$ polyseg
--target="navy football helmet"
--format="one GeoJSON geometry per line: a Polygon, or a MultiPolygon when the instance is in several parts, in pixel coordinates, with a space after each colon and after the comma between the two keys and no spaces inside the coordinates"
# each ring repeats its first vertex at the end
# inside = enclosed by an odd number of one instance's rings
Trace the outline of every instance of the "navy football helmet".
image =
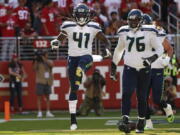
{"type": "Polygon", "coordinates": [[[151,16],[147,14],[144,14],[143,17],[143,24],[148,24],[146,25],[152,24],[153,21],[151,16]]]}
{"type": "Polygon", "coordinates": [[[129,12],[128,16],[127,21],[128,19],[128,24],[130,28],[136,28],[140,27],[141,23],[142,25],[143,18],[143,14],[141,10],[137,9],[133,9],[129,12]]]}
{"type": "Polygon", "coordinates": [[[77,22],[78,25],[82,26],[86,24],[90,21],[91,13],[89,7],[85,4],[81,3],[79,4],[74,8],[73,13],[73,17],[74,17],[76,22],[77,22]]]}

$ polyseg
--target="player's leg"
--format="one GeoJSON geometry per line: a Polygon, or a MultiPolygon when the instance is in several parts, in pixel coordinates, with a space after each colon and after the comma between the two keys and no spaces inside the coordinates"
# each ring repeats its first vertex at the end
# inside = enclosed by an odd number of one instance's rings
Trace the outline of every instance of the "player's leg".
{"type": "Polygon", "coordinates": [[[146,98],[147,102],[146,115],[146,123],[145,128],[146,130],[153,129],[153,124],[151,119],[151,115],[152,111],[149,104],[149,98],[152,85],[153,81],[153,72],[151,72],[151,78],[149,88],[147,92],[147,100],[146,98]]]}
{"type": "Polygon", "coordinates": [[[79,88],[80,83],[81,85],[83,74],[89,69],[90,69],[93,63],[93,60],[91,55],[83,55],[85,56],[80,56],[80,58],[77,69],[76,68],[76,73],[75,84],[77,88],[78,90],[79,88]]]}
{"type": "Polygon", "coordinates": [[[122,122],[118,123],[118,126],[119,130],[124,131],[122,132],[129,133],[130,131],[129,121],[129,117],[131,106],[131,98],[136,86],[137,82],[137,71],[133,68],[129,67],[125,65],[124,67],[123,74],[123,79],[122,83],[123,81],[122,88],[122,122]]]}
{"type": "Polygon", "coordinates": [[[138,116],[139,114],[136,130],[137,133],[142,133],[144,132],[145,120],[146,112],[147,96],[147,90],[148,92],[151,76],[151,69],[149,68],[144,68],[146,69],[141,69],[138,74],[138,83],[136,92],[137,96],[138,104],[138,116]]]}
{"type": "Polygon", "coordinates": [[[79,57],[69,57],[68,60],[68,72],[69,80],[71,88],[69,96],[69,110],[71,117],[71,123],[70,130],[76,130],[77,128],[76,112],[77,102],[77,91],[79,87],[78,88],[76,84],[75,86],[76,67],[77,68],[79,60],[79,57]]]}
{"type": "Polygon", "coordinates": [[[169,104],[167,104],[167,103],[163,98],[164,85],[163,74],[163,69],[154,69],[154,73],[155,73],[154,77],[154,81],[152,86],[153,94],[152,92],[153,96],[153,102],[161,107],[165,112],[167,117],[167,121],[171,123],[172,122],[174,121],[174,117],[171,105],[169,104]]]}
{"type": "Polygon", "coordinates": [[[69,79],[70,81],[71,86],[71,90],[69,98],[69,109],[71,116],[71,125],[70,129],[72,130],[76,130],[77,128],[76,112],[77,100],[77,90],[79,89],[79,85],[80,85],[82,80],[83,72],[85,72],[91,67],[92,63],[92,56],[88,55],[84,55],[86,56],[73,57],[69,57],[68,64],[69,79]]]}

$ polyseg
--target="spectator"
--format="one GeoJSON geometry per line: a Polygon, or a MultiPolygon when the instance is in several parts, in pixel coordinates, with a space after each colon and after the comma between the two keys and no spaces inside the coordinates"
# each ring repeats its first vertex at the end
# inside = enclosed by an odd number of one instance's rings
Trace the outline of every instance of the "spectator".
{"type": "Polygon", "coordinates": [[[21,55],[23,59],[24,60],[29,60],[29,59],[32,55],[33,54],[29,53],[29,51],[34,49],[32,43],[32,38],[38,36],[38,35],[35,31],[31,26],[31,23],[28,22],[25,27],[25,28],[22,29],[20,33],[20,35],[22,38],[20,41],[21,44],[20,45],[21,53],[22,51],[21,55]]]}
{"type": "Polygon", "coordinates": [[[23,38],[27,38],[34,37],[38,35],[35,31],[31,26],[31,23],[27,22],[29,23],[26,23],[25,27],[22,29],[20,33],[23,38]]]}
{"type": "Polygon", "coordinates": [[[123,20],[127,20],[127,18],[128,14],[131,9],[137,9],[138,7],[138,0],[122,0],[121,4],[120,8],[121,7],[119,11],[120,11],[120,15],[123,20]]]}
{"type": "Polygon", "coordinates": [[[18,0],[9,0],[8,3],[9,6],[15,9],[16,8],[20,5],[19,4],[18,0]]]}
{"type": "Polygon", "coordinates": [[[27,1],[28,0],[18,0],[19,4],[19,5],[15,10],[14,8],[14,13],[17,19],[18,28],[17,31],[18,36],[19,35],[22,28],[23,29],[25,27],[26,23],[30,22],[30,11],[29,10],[25,5],[27,1]]]}
{"type": "Polygon", "coordinates": [[[26,75],[23,65],[20,63],[18,58],[16,54],[15,53],[12,57],[12,59],[9,64],[9,69],[8,67],[10,78],[10,101],[11,111],[14,112],[15,110],[15,106],[14,101],[16,93],[17,95],[19,109],[17,110],[20,112],[22,112],[23,107],[22,100],[22,83],[24,79],[26,76],[26,75]]]}
{"type": "Polygon", "coordinates": [[[54,117],[54,116],[50,111],[50,101],[49,96],[51,93],[51,88],[53,81],[53,77],[52,72],[53,62],[48,59],[48,52],[39,50],[40,51],[37,51],[35,59],[33,65],[34,70],[36,74],[36,88],[37,100],[38,112],[37,117],[40,118],[43,116],[42,111],[41,103],[43,95],[44,97],[45,95],[46,103],[46,117],[54,117]]]}
{"type": "Polygon", "coordinates": [[[93,4],[93,9],[95,13],[95,15],[93,19],[100,24],[100,25],[105,27],[105,29],[108,25],[108,18],[101,13],[101,8],[100,3],[96,2],[93,4]]]}
{"type": "Polygon", "coordinates": [[[43,4],[46,6],[42,9],[41,16],[42,28],[41,35],[44,36],[54,36],[58,35],[59,31],[59,28],[56,21],[55,11],[53,7],[53,3],[52,0],[49,0],[43,4]]]}
{"type": "Polygon", "coordinates": [[[143,13],[151,14],[152,12],[151,11],[153,3],[152,0],[140,0],[140,2],[138,2],[139,9],[143,11],[143,13]]]}
{"type": "MultiPolygon", "coordinates": [[[[122,0],[106,0],[104,1],[104,5],[106,8],[106,13],[109,19],[110,20],[111,20],[110,16],[111,12],[115,12],[119,13],[119,11],[122,0]]],[[[119,17],[119,14],[118,15],[119,17]]]]}
{"type": "Polygon", "coordinates": [[[84,116],[88,115],[92,108],[95,112],[97,116],[102,115],[103,111],[103,107],[102,98],[103,94],[104,94],[102,90],[106,82],[105,81],[104,77],[101,75],[99,70],[97,69],[95,69],[93,75],[88,77],[86,81],[84,83],[84,87],[86,88],[85,99],[80,107],[79,111],[78,111],[77,115],[81,115],[84,116]]]}
{"type": "Polygon", "coordinates": [[[5,39],[2,40],[2,45],[3,43],[1,50],[1,60],[10,60],[13,53],[14,53],[15,49],[16,42],[15,35],[16,37],[16,32],[15,30],[17,21],[15,17],[15,16],[12,15],[12,9],[10,9],[7,11],[7,15],[6,15],[0,19],[1,35],[1,36],[5,38],[5,39]],[[9,38],[11,39],[8,39],[9,38]]]}
{"type": "Polygon", "coordinates": [[[55,5],[57,5],[58,9],[59,9],[59,13],[63,16],[66,17],[70,16],[70,14],[73,4],[73,0],[53,0],[55,5]]]}
{"type": "Polygon", "coordinates": [[[111,20],[109,21],[114,22],[119,20],[119,18],[118,13],[116,11],[112,11],[110,14],[110,16],[111,20]]]}
{"type": "Polygon", "coordinates": [[[3,2],[5,1],[0,1],[0,18],[5,16],[6,14],[7,16],[7,11],[10,7],[3,2]]]}
{"type": "Polygon", "coordinates": [[[40,2],[33,2],[32,5],[33,19],[33,28],[35,29],[36,33],[38,33],[40,36],[42,27],[41,24],[42,26],[41,19],[41,11],[43,4],[40,2]]]}

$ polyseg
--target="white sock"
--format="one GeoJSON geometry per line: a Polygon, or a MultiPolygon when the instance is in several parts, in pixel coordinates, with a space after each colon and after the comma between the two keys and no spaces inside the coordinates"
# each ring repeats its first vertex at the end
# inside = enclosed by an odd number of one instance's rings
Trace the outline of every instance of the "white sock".
{"type": "Polygon", "coordinates": [[[71,100],[67,101],[69,102],[69,110],[70,114],[75,113],[76,113],[77,101],[78,100],[71,100]]]}

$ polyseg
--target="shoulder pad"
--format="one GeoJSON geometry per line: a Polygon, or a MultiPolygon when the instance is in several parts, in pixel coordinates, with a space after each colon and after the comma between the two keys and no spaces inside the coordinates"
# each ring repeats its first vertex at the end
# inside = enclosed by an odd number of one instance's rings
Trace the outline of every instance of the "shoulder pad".
{"type": "Polygon", "coordinates": [[[128,25],[124,25],[126,26],[122,26],[118,29],[117,33],[119,34],[123,32],[129,32],[130,30],[128,25]]]}
{"type": "Polygon", "coordinates": [[[163,36],[161,37],[166,36],[166,32],[161,26],[158,30],[157,28],[158,32],[158,36],[163,36]]]}
{"type": "Polygon", "coordinates": [[[63,24],[61,25],[61,29],[62,29],[70,27],[74,27],[78,25],[74,22],[72,21],[67,21],[63,22],[63,24]]]}
{"type": "Polygon", "coordinates": [[[145,31],[156,32],[154,33],[158,34],[158,30],[156,29],[155,25],[142,25],[141,30],[141,31],[145,31]]]}
{"type": "Polygon", "coordinates": [[[88,23],[87,26],[90,27],[97,29],[100,29],[101,31],[101,28],[99,24],[100,23],[92,22],[92,21],[88,23]]]}

